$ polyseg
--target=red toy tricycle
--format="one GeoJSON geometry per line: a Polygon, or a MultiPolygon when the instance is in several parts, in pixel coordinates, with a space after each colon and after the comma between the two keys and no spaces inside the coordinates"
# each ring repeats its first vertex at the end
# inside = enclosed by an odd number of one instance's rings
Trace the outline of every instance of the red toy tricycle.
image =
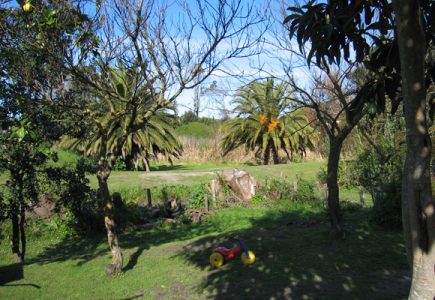
{"type": "Polygon", "coordinates": [[[219,268],[224,264],[234,259],[236,255],[241,253],[241,259],[244,264],[247,265],[253,264],[255,261],[255,256],[253,252],[248,249],[241,239],[236,239],[237,243],[234,247],[229,249],[224,247],[218,247],[214,249],[210,257],[210,264],[214,267],[219,268]]]}

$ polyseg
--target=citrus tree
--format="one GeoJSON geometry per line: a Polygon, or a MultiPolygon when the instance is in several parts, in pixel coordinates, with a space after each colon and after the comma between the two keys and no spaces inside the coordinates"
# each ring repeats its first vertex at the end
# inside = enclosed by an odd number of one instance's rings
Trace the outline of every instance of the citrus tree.
{"type": "Polygon", "coordinates": [[[26,250],[25,213],[28,208],[37,201],[39,192],[38,185],[39,180],[37,174],[43,171],[48,151],[46,147],[59,137],[62,131],[67,131],[68,126],[67,122],[60,123],[51,106],[46,106],[46,99],[51,98],[54,102],[62,96],[62,87],[64,80],[63,66],[66,52],[75,47],[79,49],[89,43],[89,32],[84,29],[90,20],[81,10],[81,1],[18,1],[0,1],[0,103],[0,169],[8,173],[8,179],[2,191],[3,193],[0,217],[6,217],[12,221],[12,250],[15,262],[24,262],[26,250]]]}
{"type": "Polygon", "coordinates": [[[268,164],[271,156],[274,164],[279,163],[278,150],[282,148],[289,158],[293,158],[293,153],[313,147],[313,129],[308,123],[308,119],[303,110],[295,110],[295,104],[291,97],[292,94],[287,83],[283,82],[276,84],[274,78],[270,78],[264,81],[255,81],[244,87],[239,90],[233,102],[235,105],[234,111],[237,113],[237,117],[226,122],[223,127],[224,136],[222,142],[222,147],[224,155],[240,146],[244,145],[247,149],[255,151],[257,155],[261,155],[264,164],[268,164]]]}

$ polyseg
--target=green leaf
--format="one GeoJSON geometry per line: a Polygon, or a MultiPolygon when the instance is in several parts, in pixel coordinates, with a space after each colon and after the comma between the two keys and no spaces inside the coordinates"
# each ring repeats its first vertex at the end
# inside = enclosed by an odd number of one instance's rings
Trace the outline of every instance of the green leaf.
{"type": "Polygon", "coordinates": [[[118,83],[116,87],[117,91],[117,92],[121,97],[125,97],[126,95],[126,91],[124,85],[120,83],[118,83]]]}
{"type": "Polygon", "coordinates": [[[19,140],[21,142],[24,138],[25,137],[27,132],[25,128],[23,127],[19,127],[15,132],[15,133],[19,140]]]}

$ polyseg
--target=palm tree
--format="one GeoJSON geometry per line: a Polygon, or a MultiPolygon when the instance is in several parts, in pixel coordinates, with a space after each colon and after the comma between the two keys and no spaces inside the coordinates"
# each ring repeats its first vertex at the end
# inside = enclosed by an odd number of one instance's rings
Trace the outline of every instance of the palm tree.
{"type": "Polygon", "coordinates": [[[76,118],[80,118],[86,126],[85,130],[81,130],[79,135],[65,139],[71,148],[77,148],[84,151],[85,155],[95,153],[98,159],[98,169],[96,174],[98,181],[99,193],[105,204],[104,213],[104,219],[107,232],[108,242],[112,255],[112,263],[106,267],[106,274],[112,274],[122,272],[123,259],[117,233],[117,225],[114,218],[116,210],[115,203],[108,186],[108,179],[113,169],[117,157],[125,155],[134,148],[140,151],[153,151],[141,153],[155,154],[163,149],[168,153],[174,153],[174,149],[166,149],[167,145],[172,143],[170,134],[168,135],[168,125],[162,125],[161,121],[169,115],[163,109],[167,108],[170,102],[166,102],[150,88],[150,84],[141,69],[135,64],[127,67],[124,63],[119,61],[116,68],[101,63],[95,66],[95,70],[91,69],[92,75],[83,79],[87,83],[75,82],[69,93],[75,98],[72,104],[66,103],[65,105],[71,108],[70,114],[76,118]],[[165,143],[160,142],[165,139],[165,143]]]}
{"type": "Polygon", "coordinates": [[[172,165],[172,160],[181,156],[182,146],[176,136],[172,124],[174,116],[162,110],[151,117],[146,127],[141,130],[129,135],[127,140],[122,149],[122,155],[126,163],[127,170],[135,169],[137,170],[139,162],[142,162],[143,166],[146,171],[150,171],[149,163],[150,159],[158,160],[159,155],[164,156],[172,165]]]}
{"type": "MultiPolygon", "coordinates": [[[[137,169],[141,161],[146,171],[150,171],[149,162],[150,159],[158,159],[159,155],[164,156],[168,161],[172,163],[173,158],[177,158],[181,155],[182,147],[175,134],[173,123],[174,116],[169,113],[168,109],[159,109],[149,118],[145,126],[135,131],[130,132],[121,146],[120,153],[126,164],[127,170],[137,169]]],[[[104,136],[94,127],[98,126],[93,123],[84,135],[77,137],[65,136],[60,145],[68,148],[81,150],[87,156],[98,154],[104,136]]],[[[134,89],[137,84],[129,72],[121,68],[111,71],[110,78],[111,84],[118,95],[123,98],[137,97],[142,99],[151,98],[146,90],[134,89]],[[132,91],[135,91],[135,96],[131,95],[132,91]]],[[[114,153],[118,145],[121,136],[124,135],[131,121],[131,115],[127,114],[117,119],[110,127],[107,140],[109,153],[114,153]]],[[[127,109],[124,101],[119,101],[112,104],[115,111],[121,111],[127,109]]],[[[136,115],[140,115],[145,113],[147,108],[145,104],[136,108],[136,115]]],[[[108,106],[99,107],[101,116],[111,113],[103,110],[108,106]]]]}
{"type": "Polygon", "coordinates": [[[264,165],[269,163],[271,153],[274,165],[279,163],[278,154],[279,149],[284,150],[289,159],[293,159],[293,153],[305,152],[306,147],[311,147],[313,143],[309,137],[313,132],[313,128],[309,125],[307,117],[303,110],[297,110],[291,98],[291,91],[285,81],[275,85],[274,78],[270,78],[265,81],[255,81],[242,88],[238,91],[237,96],[233,102],[236,106],[234,110],[237,112],[237,117],[226,122],[223,127],[224,135],[222,142],[222,147],[224,155],[238,147],[243,145],[249,150],[255,151],[257,155],[262,155],[264,165]]]}

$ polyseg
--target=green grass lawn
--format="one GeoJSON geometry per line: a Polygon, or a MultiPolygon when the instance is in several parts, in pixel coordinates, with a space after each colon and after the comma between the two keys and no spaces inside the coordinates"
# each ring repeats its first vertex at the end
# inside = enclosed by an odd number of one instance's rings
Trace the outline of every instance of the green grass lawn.
{"type": "MultiPolygon", "coordinates": [[[[315,181],[318,173],[321,167],[325,166],[324,162],[311,161],[309,162],[284,164],[276,165],[259,165],[254,166],[243,164],[237,164],[229,163],[221,164],[217,163],[195,164],[177,164],[173,166],[163,165],[158,165],[153,167],[151,172],[131,171],[113,171],[109,178],[109,186],[112,191],[118,191],[121,189],[125,189],[141,187],[147,187],[151,188],[165,185],[182,184],[188,185],[192,184],[209,182],[211,179],[216,178],[216,173],[236,168],[244,170],[251,174],[257,179],[262,180],[269,178],[284,178],[288,180],[296,180],[297,175],[306,179],[315,181]]],[[[92,187],[97,188],[97,180],[95,175],[89,177],[92,187]]]]}
{"type": "MultiPolygon", "coordinates": [[[[29,230],[27,261],[23,268],[13,265],[9,237],[0,235],[0,299],[248,299],[405,299],[409,286],[409,275],[401,232],[383,230],[369,224],[370,210],[343,205],[347,237],[344,241],[331,235],[327,217],[324,211],[282,201],[270,207],[254,206],[246,208],[236,207],[219,210],[199,224],[183,224],[163,225],[149,229],[131,227],[119,236],[124,258],[123,273],[110,279],[104,273],[104,268],[110,261],[110,254],[104,235],[92,238],[76,237],[63,240],[58,237],[56,227],[47,232],[29,230]],[[231,247],[235,236],[242,238],[257,255],[257,263],[244,267],[239,258],[217,270],[210,267],[208,260],[213,248],[220,245],[231,247]]],[[[111,191],[133,192],[131,198],[145,187],[160,187],[164,185],[184,184],[189,185],[207,181],[214,177],[216,172],[236,167],[248,171],[258,179],[275,178],[294,180],[299,176],[314,181],[320,167],[325,166],[321,161],[272,166],[255,166],[223,164],[156,166],[152,173],[136,172],[113,172],[109,180],[111,191]]],[[[356,190],[341,190],[343,200],[355,201],[359,198],[356,190]]]]}
{"type": "Polygon", "coordinates": [[[337,239],[330,235],[327,219],[323,212],[296,206],[283,205],[275,208],[229,208],[220,211],[200,224],[186,225],[166,225],[150,229],[133,228],[119,236],[125,260],[123,274],[109,279],[104,273],[104,266],[110,262],[110,254],[104,238],[71,238],[63,241],[48,235],[30,239],[28,245],[28,258],[22,275],[19,268],[11,264],[11,255],[8,241],[2,240],[0,247],[0,299],[130,299],[134,298],[153,299],[397,299],[406,298],[409,282],[404,246],[400,232],[380,230],[367,223],[368,210],[345,211],[347,236],[345,240],[337,239]],[[230,247],[235,236],[242,238],[257,256],[257,263],[245,267],[238,258],[220,269],[213,269],[209,266],[208,259],[214,247],[221,245],[230,247]],[[25,277],[15,281],[14,275],[25,277]]]}

